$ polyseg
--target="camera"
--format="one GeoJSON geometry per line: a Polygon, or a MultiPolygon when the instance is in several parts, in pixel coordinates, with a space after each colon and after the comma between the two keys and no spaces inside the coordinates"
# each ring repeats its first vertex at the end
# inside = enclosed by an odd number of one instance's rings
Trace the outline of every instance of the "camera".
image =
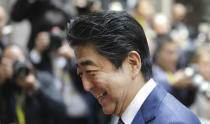
{"type": "Polygon", "coordinates": [[[28,76],[31,70],[30,67],[30,62],[28,60],[24,59],[19,59],[13,63],[13,78],[16,79],[23,79],[28,76]]]}
{"type": "Polygon", "coordinates": [[[61,47],[63,42],[65,38],[64,32],[62,31],[57,27],[53,27],[50,33],[49,32],[50,37],[50,41],[49,50],[51,51],[56,50],[60,47],[61,47]]]}
{"type": "Polygon", "coordinates": [[[206,81],[199,73],[196,65],[192,65],[184,69],[186,75],[191,76],[192,76],[192,85],[196,87],[198,91],[199,92],[203,94],[207,99],[210,99],[210,82],[206,81]]]}

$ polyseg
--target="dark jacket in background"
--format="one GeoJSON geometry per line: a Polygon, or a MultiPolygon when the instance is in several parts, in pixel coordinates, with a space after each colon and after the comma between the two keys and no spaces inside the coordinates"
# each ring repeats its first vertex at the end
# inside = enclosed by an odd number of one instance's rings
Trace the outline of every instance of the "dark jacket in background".
{"type": "MultiPolygon", "coordinates": [[[[40,88],[39,88],[31,94],[29,95],[25,94],[25,100],[23,108],[25,119],[26,124],[55,124],[55,117],[61,116],[65,116],[65,107],[62,98],[56,90],[52,82],[53,80],[52,76],[46,72],[42,72],[38,71],[36,73],[38,79],[40,83],[40,88]]],[[[13,84],[15,83],[10,80],[9,80],[4,83],[4,84],[0,86],[0,120],[1,124],[8,124],[12,123],[17,122],[17,118],[14,99],[14,91],[19,92],[22,90],[13,84]]]]}

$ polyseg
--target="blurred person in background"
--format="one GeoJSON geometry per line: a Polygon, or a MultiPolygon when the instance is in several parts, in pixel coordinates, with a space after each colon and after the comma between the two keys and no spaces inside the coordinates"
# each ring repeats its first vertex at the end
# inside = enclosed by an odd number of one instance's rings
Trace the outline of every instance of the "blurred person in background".
{"type": "Polygon", "coordinates": [[[39,70],[43,70],[47,71],[51,73],[53,73],[53,69],[51,67],[52,65],[50,61],[49,48],[50,40],[50,36],[48,32],[39,32],[36,37],[35,40],[35,45],[29,53],[29,57],[31,60],[35,68],[39,70]]]}
{"type": "Polygon", "coordinates": [[[146,34],[147,38],[150,37],[152,37],[151,34],[152,36],[151,21],[154,14],[154,8],[150,0],[138,0],[138,1],[135,8],[134,12],[134,16],[137,21],[142,25],[146,34]]]}
{"type": "MultiPolygon", "coordinates": [[[[168,17],[165,15],[161,13],[156,14],[153,18],[152,23],[152,29],[153,29],[155,34],[153,38],[154,42],[153,49],[155,49],[156,45],[157,45],[161,42],[163,42],[160,40],[164,39],[165,36],[168,35],[171,37],[170,34],[171,36],[171,23],[168,17]]],[[[186,67],[187,61],[187,57],[186,59],[185,54],[183,50],[179,48],[178,51],[179,56],[178,61],[176,65],[176,69],[180,69],[186,67]]],[[[157,53],[152,53],[152,55],[156,54],[157,53]]],[[[155,50],[152,51],[155,52],[155,50]]]]}
{"type": "Polygon", "coordinates": [[[100,1],[101,0],[73,0],[73,4],[76,8],[79,16],[80,15],[81,15],[92,12],[93,11],[97,11],[102,9],[102,5],[100,1]]]}
{"type": "Polygon", "coordinates": [[[170,34],[174,41],[176,41],[181,49],[184,55],[187,62],[186,63],[190,60],[195,49],[195,48],[193,44],[194,40],[191,38],[190,37],[190,32],[187,26],[184,22],[184,19],[186,15],[187,11],[186,7],[183,4],[179,3],[174,3],[172,9],[172,16],[173,18],[172,23],[173,21],[172,26],[171,32],[170,34]]]}
{"type": "Polygon", "coordinates": [[[108,5],[108,10],[116,11],[120,11],[124,10],[124,8],[122,4],[119,0],[115,0],[111,1],[108,5]]]}
{"type": "Polygon", "coordinates": [[[169,35],[165,35],[161,37],[160,41],[156,44],[153,57],[153,70],[154,80],[164,87],[165,89],[173,95],[185,105],[187,106],[191,105],[194,99],[195,93],[193,88],[191,88],[191,77],[185,74],[184,70],[177,70],[176,67],[179,57],[178,49],[178,44],[174,41],[170,37],[169,35]]]}
{"type": "Polygon", "coordinates": [[[168,17],[165,15],[161,13],[157,13],[153,16],[152,21],[152,28],[155,34],[155,36],[153,38],[157,41],[159,37],[163,36],[161,35],[169,34],[171,30],[171,23],[168,17]]]}
{"type": "Polygon", "coordinates": [[[186,8],[183,4],[179,3],[175,3],[174,5],[173,3],[172,13],[173,21],[172,26],[172,30],[171,34],[173,39],[177,42],[180,47],[184,49],[183,47],[186,47],[186,43],[188,42],[189,34],[189,32],[186,25],[185,25],[183,21],[185,17],[186,13],[186,8]]]}
{"type": "Polygon", "coordinates": [[[66,110],[63,102],[60,96],[52,82],[53,77],[47,72],[39,71],[33,68],[32,64],[28,61],[23,52],[18,46],[12,45],[8,45],[5,49],[2,56],[0,64],[0,123],[3,124],[15,123],[22,124],[55,124],[55,117],[65,115],[66,110]]]}
{"type": "MultiPolygon", "coordinates": [[[[195,74],[193,74],[194,77],[198,75],[201,76],[202,80],[200,80],[197,89],[196,98],[192,106],[191,107],[192,111],[195,112],[196,115],[201,118],[201,122],[204,119],[208,120],[210,123],[210,96],[207,94],[204,93],[206,92],[200,89],[199,89],[201,85],[207,85],[208,87],[206,88],[207,92],[209,92],[210,94],[210,75],[209,77],[210,71],[210,47],[208,46],[199,46],[196,51],[193,57],[191,64],[194,64],[194,70],[193,70],[195,74]],[[205,84],[206,83],[208,84],[205,84]]],[[[204,122],[203,124],[208,124],[204,122]]]]}
{"type": "MultiPolygon", "coordinates": [[[[40,31],[50,31],[53,26],[57,26],[63,29],[65,28],[65,23],[67,19],[67,18],[71,18],[71,17],[76,15],[76,11],[74,7],[72,5],[72,0],[59,0],[61,1],[55,0],[17,0],[14,4],[12,9],[11,12],[11,19],[12,21],[19,22],[25,19],[26,19],[30,22],[31,26],[31,31],[27,45],[28,51],[30,52],[35,45],[35,41],[37,36],[40,31]]],[[[52,72],[49,67],[47,62],[49,61],[49,56],[46,54],[48,54],[47,50],[42,52],[43,59],[42,63],[38,65],[35,66],[37,66],[42,70],[46,70],[46,69],[51,72],[52,72]]]]}
{"type": "Polygon", "coordinates": [[[208,22],[201,22],[199,25],[198,30],[199,30],[197,38],[195,44],[194,42],[194,47],[205,46],[206,45],[210,46],[210,23],[208,22]]]}
{"type": "Polygon", "coordinates": [[[155,44],[154,40],[155,34],[153,30],[152,29],[152,24],[151,26],[152,19],[154,15],[154,8],[150,0],[138,0],[134,9],[133,15],[136,20],[142,25],[145,32],[145,33],[148,43],[151,56],[153,56],[153,52],[155,44]]]}
{"type": "Polygon", "coordinates": [[[8,44],[7,40],[6,40],[3,32],[3,28],[4,28],[7,22],[7,15],[5,10],[0,4],[0,58],[4,49],[8,44]]]}
{"type": "Polygon", "coordinates": [[[30,20],[29,21],[31,25],[31,31],[30,38],[28,41],[27,47],[30,51],[34,46],[35,41],[35,37],[36,37],[38,32],[43,31],[50,31],[53,26],[57,26],[63,29],[65,28],[65,23],[67,20],[67,19],[77,15],[77,12],[75,8],[72,3],[72,0],[17,0],[14,4],[14,5],[11,11],[11,20],[16,22],[21,21],[24,19],[30,20]]]}

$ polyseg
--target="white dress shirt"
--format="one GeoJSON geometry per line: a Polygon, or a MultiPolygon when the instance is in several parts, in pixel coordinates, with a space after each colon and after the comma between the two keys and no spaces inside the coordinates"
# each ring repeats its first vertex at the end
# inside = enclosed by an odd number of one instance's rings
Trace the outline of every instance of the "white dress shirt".
{"type": "Polygon", "coordinates": [[[152,91],[156,86],[157,85],[154,81],[153,79],[150,79],[138,92],[134,98],[126,109],[124,113],[123,113],[121,118],[125,124],[131,124],[131,123],[133,120],[135,116],[146,99],[152,91]]]}

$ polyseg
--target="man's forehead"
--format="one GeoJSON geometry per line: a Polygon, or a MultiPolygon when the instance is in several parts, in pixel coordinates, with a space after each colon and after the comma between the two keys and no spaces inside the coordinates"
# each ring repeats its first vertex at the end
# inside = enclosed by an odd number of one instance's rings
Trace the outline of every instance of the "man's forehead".
{"type": "Polygon", "coordinates": [[[78,45],[73,47],[75,51],[79,52],[84,50],[87,51],[85,50],[90,50],[95,51],[95,48],[93,44],[89,43],[88,44],[78,45]]]}
{"type": "Polygon", "coordinates": [[[83,45],[85,46],[78,46],[74,47],[74,50],[76,58],[78,63],[81,63],[83,61],[91,60],[94,61],[92,59],[96,58],[96,55],[98,58],[98,55],[96,51],[92,46],[88,45],[83,45]]]}
{"type": "Polygon", "coordinates": [[[85,54],[87,55],[80,56],[76,56],[76,61],[77,67],[82,67],[91,66],[94,67],[92,66],[96,67],[99,67],[103,65],[104,59],[103,58],[99,56],[95,56],[95,54],[89,55],[91,54],[85,54]]]}
{"type": "Polygon", "coordinates": [[[87,66],[89,65],[98,67],[97,66],[103,65],[103,63],[105,59],[105,57],[98,53],[95,48],[92,44],[87,44],[85,45],[79,46],[75,46],[74,49],[75,54],[77,63],[77,66],[87,66]]]}

